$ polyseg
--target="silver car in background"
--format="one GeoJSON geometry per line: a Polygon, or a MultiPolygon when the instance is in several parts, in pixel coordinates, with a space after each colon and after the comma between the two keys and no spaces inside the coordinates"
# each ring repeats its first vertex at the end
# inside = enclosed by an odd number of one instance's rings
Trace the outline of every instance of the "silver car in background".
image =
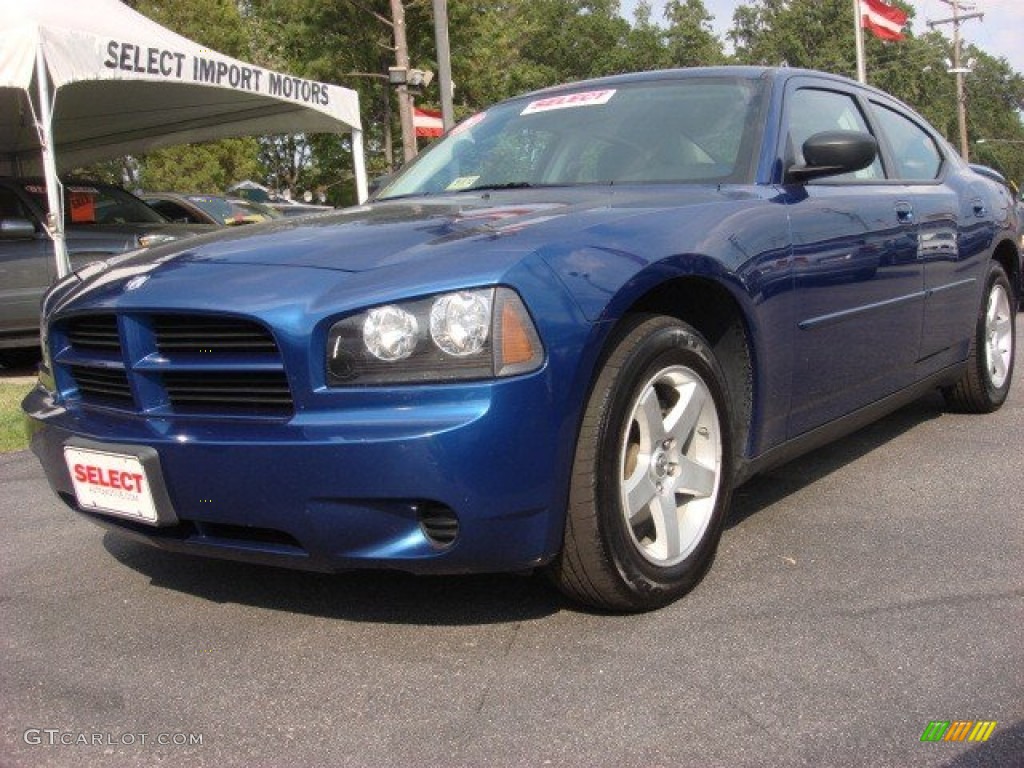
{"type": "MultiPolygon", "coordinates": [[[[0,177],[0,356],[9,359],[32,352],[39,343],[38,315],[41,296],[56,276],[53,244],[43,225],[47,209],[46,185],[41,178],[0,177]]],[[[116,254],[216,229],[212,226],[175,224],[120,187],[88,180],[64,180],[66,241],[73,268],[116,254]]]]}

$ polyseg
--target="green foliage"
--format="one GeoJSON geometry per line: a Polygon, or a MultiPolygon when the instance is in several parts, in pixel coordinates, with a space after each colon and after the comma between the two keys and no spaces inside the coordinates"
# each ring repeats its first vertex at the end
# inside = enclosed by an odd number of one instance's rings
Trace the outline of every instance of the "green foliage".
{"type": "Polygon", "coordinates": [[[712,18],[701,0],[672,0],[666,5],[665,18],[668,24],[667,37],[667,45],[672,65],[680,67],[707,66],[726,63],[721,41],[714,35],[711,25],[712,18]]]}
{"type": "Polygon", "coordinates": [[[137,0],[129,4],[142,14],[168,28],[214,50],[236,58],[245,59],[250,55],[250,38],[244,26],[235,0],[137,0]]]}
{"type": "Polygon", "coordinates": [[[21,401],[32,388],[32,384],[0,382],[0,453],[22,450],[28,448],[24,417],[20,408],[21,401]]]}
{"type": "Polygon", "coordinates": [[[263,178],[263,167],[258,159],[259,145],[254,138],[247,137],[208,143],[176,146],[150,153],[140,164],[138,186],[149,191],[173,191],[215,194],[223,193],[231,184],[241,180],[263,178]]]}
{"type": "Polygon", "coordinates": [[[637,3],[632,24],[626,43],[631,71],[645,71],[666,68],[673,66],[666,43],[666,29],[654,21],[650,3],[645,0],[637,3]]]}

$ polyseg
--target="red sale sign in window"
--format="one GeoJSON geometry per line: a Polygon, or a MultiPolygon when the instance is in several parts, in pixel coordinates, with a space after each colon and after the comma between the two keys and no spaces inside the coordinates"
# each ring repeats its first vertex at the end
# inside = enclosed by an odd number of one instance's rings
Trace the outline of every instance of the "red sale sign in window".
{"type": "Polygon", "coordinates": [[[71,223],[96,223],[96,218],[95,193],[85,190],[70,190],[69,194],[71,211],[71,223]]]}

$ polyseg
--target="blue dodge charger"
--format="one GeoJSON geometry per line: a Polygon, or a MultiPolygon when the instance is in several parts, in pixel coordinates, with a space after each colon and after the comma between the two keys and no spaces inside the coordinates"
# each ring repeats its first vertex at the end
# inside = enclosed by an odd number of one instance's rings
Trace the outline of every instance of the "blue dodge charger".
{"type": "Polygon", "coordinates": [[[666,604],[695,586],[713,560],[734,487],[761,470],[809,450],[938,387],[955,410],[985,413],[999,409],[1010,388],[1022,268],[1018,215],[1007,187],[971,169],[917,113],[879,91],[836,76],[792,69],[712,68],[618,76],[545,90],[500,103],[464,121],[402,172],[367,205],[300,220],[257,225],[97,262],[56,284],[43,302],[44,356],[38,387],[23,401],[35,451],[54,490],[69,506],[98,523],[169,550],[306,569],[392,568],[425,574],[542,569],[571,598],[610,610],[644,610],[666,604]]]}

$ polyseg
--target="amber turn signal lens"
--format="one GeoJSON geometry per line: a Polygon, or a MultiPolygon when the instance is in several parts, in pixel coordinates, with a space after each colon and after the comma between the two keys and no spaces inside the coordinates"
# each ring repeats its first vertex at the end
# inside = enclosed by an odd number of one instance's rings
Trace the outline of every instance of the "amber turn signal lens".
{"type": "Polygon", "coordinates": [[[527,372],[539,368],[543,361],[543,349],[531,318],[521,300],[516,293],[506,288],[500,288],[497,293],[497,303],[500,308],[495,338],[496,364],[495,371],[498,376],[506,376],[527,372]]]}
{"type": "Polygon", "coordinates": [[[533,358],[535,353],[531,341],[522,321],[515,309],[510,303],[505,303],[502,309],[502,316],[501,320],[503,333],[501,341],[502,347],[502,360],[505,365],[514,365],[528,362],[533,358]]]}

